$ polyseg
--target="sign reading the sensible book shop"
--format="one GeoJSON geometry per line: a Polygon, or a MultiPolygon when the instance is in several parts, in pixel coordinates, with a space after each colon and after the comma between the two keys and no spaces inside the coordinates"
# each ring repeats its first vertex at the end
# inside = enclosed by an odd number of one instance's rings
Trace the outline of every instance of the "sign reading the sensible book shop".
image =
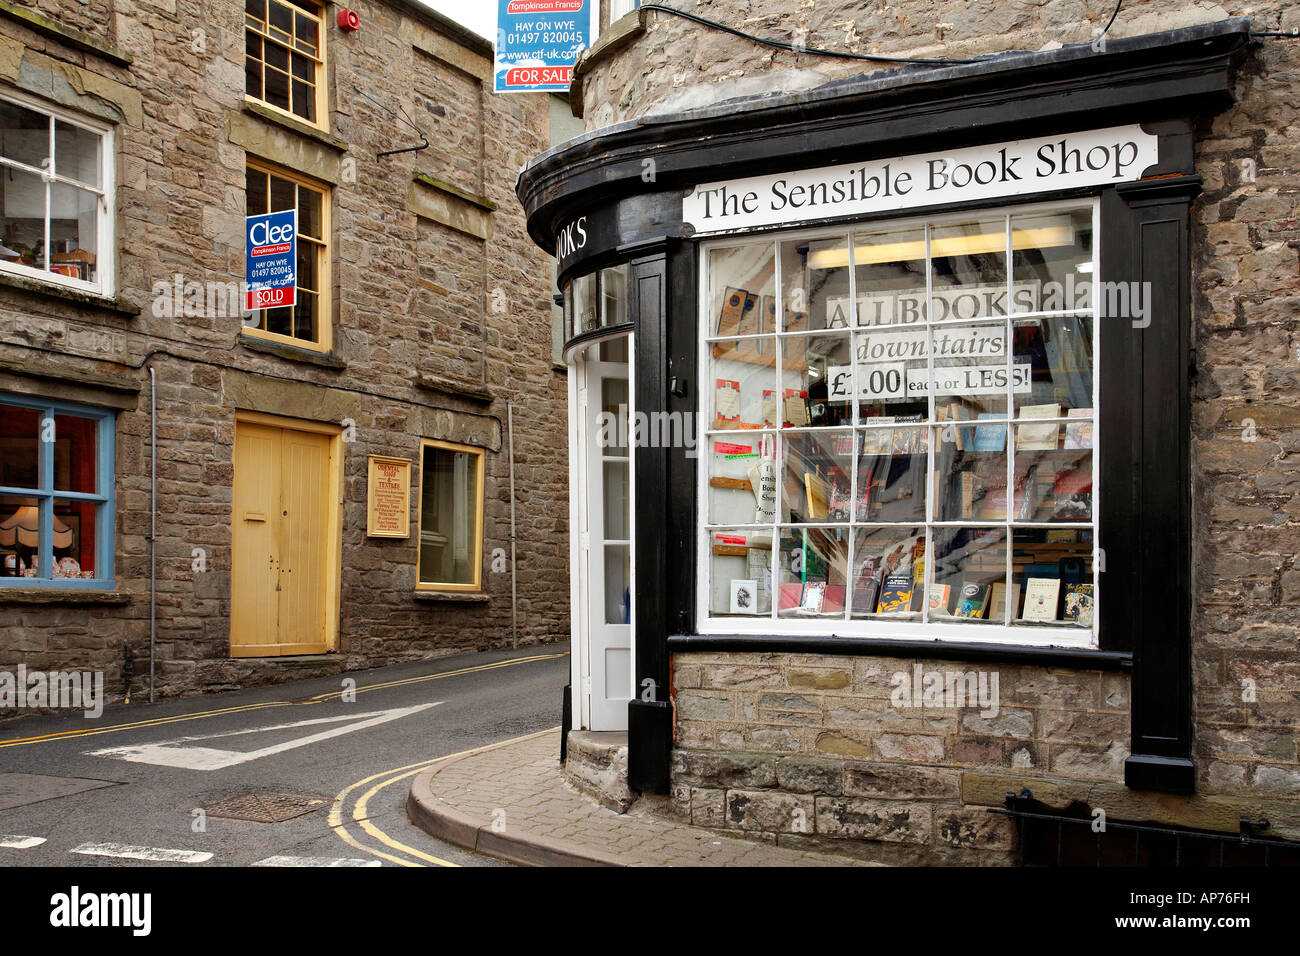
{"type": "Polygon", "coordinates": [[[1135,125],[1004,143],[699,185],[683,201],[683,221],[692,225],[698,234],[781,225],[841,216],[856,216],[949,203],[1002,199],[1055,190],[1099,186],[1139,179],[1158,159],[1158,138],[1135,125]]]}
{"type": "Polygon", "coordinates": [[[573,68],[579,54],[590,46],[594,35],[598,4],[592,0],[498,0],[497,41],[495,47],[495,92],[530,92],[547,91],[568,92],[573,68]]]}
{"type": "Polygon", "coordinates": [[[246,290],[244,308],[249,311],[295,305],[296,296],[296,209],[246,217],[246,290]]]}

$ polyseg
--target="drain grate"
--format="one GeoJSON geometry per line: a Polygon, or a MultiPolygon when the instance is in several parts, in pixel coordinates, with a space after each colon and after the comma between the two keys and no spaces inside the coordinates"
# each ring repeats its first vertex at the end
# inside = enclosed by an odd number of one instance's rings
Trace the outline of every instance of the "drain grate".
{"type": "Polygon", "coordinates": [[[301,816],[324,807],[328,801],[322,798],[296,794],[269,792],[254,792],[229,797],[203,808],[208,816],[264,823],[281,822],[301,816]]]}

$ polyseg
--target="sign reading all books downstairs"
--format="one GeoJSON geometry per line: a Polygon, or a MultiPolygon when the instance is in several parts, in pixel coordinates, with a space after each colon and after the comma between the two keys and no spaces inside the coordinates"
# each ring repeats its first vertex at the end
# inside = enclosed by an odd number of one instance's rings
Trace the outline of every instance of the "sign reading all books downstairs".
{"type": "Polygon", "coordinates": [[[857,216],[957,202],[994,200],[1056,190],[1100,186],[1136,180],[1158,160],[1158,138],[1133,125],[1032,139],[698,185],[683,201],[683,221],[693,226],[697,235],[790,224],[844,216],[857,216]]]}

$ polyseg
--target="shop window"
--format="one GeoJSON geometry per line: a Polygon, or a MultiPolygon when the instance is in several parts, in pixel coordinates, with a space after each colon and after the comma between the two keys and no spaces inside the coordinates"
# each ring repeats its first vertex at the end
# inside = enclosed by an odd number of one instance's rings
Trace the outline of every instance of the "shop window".
{"type": "Polygon", "coordinates": [[[296,300],[293,306],[256,310],[246,320],[245,333],[326,351],[331,347],[330,294],[332,284],[330,258],[330,195],[327,187],[283,171],[249,162],[246,175],[246,198],[248,215],[297,209],[297,279],[296,300]]]}
{"type": "Polygon", "coordinates": [[[1097,542],[1094,502],[1097,391],[1095,369],[1095,203],[1065,207],[1002,211],[705,246],[702,287],[703,367],[707,372],[702,494],[708,529],[702,552],[702,621],[706,630],[824,633],[1095,647],[1097,542]]]}
{"type": "Polygon", "coordinates": [[[323,58],[324,30],[323,7],[308,0],[245,0],[246,76],[246,92],[248,96],[314,125],[324,127],[324,81],[323,58]]]}
{"type": "Polygon", "coordinates": [[[112,154],[111,134],[107,128],[39,104],[33,100],[6,92],[0,95],[0,257],[1,271],[97,294],[110,294],[112,231],[111,198],[112,154]]]}
{"type": "Polygon", "coordinates": [[[422,445],[419,532],[418,589],[476,591],[481,589],[484,463],[483,449],[426,439],[422,445]]]}
{"type": "Polygon", "coordinates": [[[580,276],[567,283],[563,291],[565,334],[566,341],[580,335],[632,323],[629,307],[630,268],[626,263],[580,276]]]}
{"type": "Polygon", "coordinates": [[[0,586],[47,586],[74,587],[103,586],[112,580],[113,415],[109,412],[0,395],[0,586]]]}

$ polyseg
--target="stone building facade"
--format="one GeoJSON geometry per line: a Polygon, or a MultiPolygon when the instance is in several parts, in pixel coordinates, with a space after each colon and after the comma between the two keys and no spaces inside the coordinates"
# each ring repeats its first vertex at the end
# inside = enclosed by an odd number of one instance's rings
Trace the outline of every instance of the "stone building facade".
{"type": "Polygon", "coordinates": [[[8,176],[0,302],[0,405],[6,408],[0,512],[28,507],[31,529],[0,529],[0,550],[14,556],[0,584],[0,668],[103,670],[110,699],[150,691],[152,493],[156,490],[154,670],[158,697],[218,690],[481,649],[565,639],[567,628],[564,380],[552,367],[550,261],[528,239],[512,190],[516,169],[551,141],[548,96],[491,94],[491,44],[415,2],[359,0],[359,30],[339,24],[340,4],[295,0],[242,3],[104,0],[76,4],[37,0],[0,9],[0,84],[8,176]],[[245,313],[237,283],[245,277],[245,215],[297,208],[299,274],[297,307],[245,313]],[[382,538],[368,513],[371,455],[407,461],[407,500],[389,499],[388,518],[408,528],[382,538]],[[53,457],[46,461],[30,427],[54,412],[53,457]],[[42,160],[55,170],[48,216],[38,204],[42,160]],[[516,614],[512,614],[512,520],[516,521],[516,614]],[[152,434],[156,433],[156,489],[151,486],[152,434]],[[508,421],[513,420],[513,502],[508,421]]]}
{"type": "MultiPolygon", "coordinates": [[[[651,699],[633,700],[628,739],[633,789],[667,792],[682,819],[790,845],[819,844],[889,862],[1008,863],[1018,858],[1017,817],[989,813],[1029,790],[1013,807],[1217,834],[1236,835],[1243,820],[1268,820],[1271,837],[1300,841],[1300,704],[1298,700],[1300,609],[1300,478],[1295,455],[1300,427],[1300,127],[1295,102],[1300,40],[1270,35],[1300,29],[1295,5],[1125,2],[1102,38],[1116,4],[1102,0],[957,3],[711,2],[671,5],[748,33],[812,48],[901,57],[985,60],[951,67],[874,63],[773,48],[653,9],[617,18],[576,68],[572,100],[585,119],[589,140],[533,160],[519,188],[539,244],[591,207],[593,179],[624,183],[624,207],[644,209],[666,250],[669,312],[706,300],[704,262],[679,201],[701,183],[728,181],[742,191],[788,171],[943,151],[943,131],[961,147],[1133,122],[1185,122],[1186,155],[1164,175],[1181,183],[1184,228],[1171,232],[1154,260],[1185,261],[1187,275],[1170,281],[1174,321],[1155,348],[1189,355],[1180,423],[1170,425],[1167,471],[1185,455],[1183,483],[1135,561],[1104,543],[1128,539],[1101,523],[1102,656],[1053,659],[1004,647],[944,647],[944,638],[898,630],[898,643],[838,633],[803,639],[775,614],[771,629],[706,627],[708,592],[698,581],[710,553],[699,545],[708,499],[694,462],[641,453],[688,490],[656,507],[700,512],[674,525],[635,553],[647,579],[693,595],[670,609],[666,626],[639,630],[636,680],[666,678],[671,684],[666,716],[644,716],[651,699]],[[1242,44],[1222,87],[1142,113],[1145,93],[1113,94],[1112,122],[1080,105],[1104,83],[1069,65],[1091,50],[1099,77],[1112,57],[1134,56],[1232,30],[1242,44]],[[1139,632],[1107,651],[1105,597],[1166,562],[1186,569],[1161,600],[1187,616],[1168,646],[1139,632]],[[929,674],[974,675],[997,674],[997,713],[911,694],[929,674]],[[1134,747],[1157,710],[1178,712],[1180,747],[1148,761],[1134,747]],[[1001,114],[959,123],[951,89],[998,90],[1001,114]],[[1163,689],[1141,675],[1172,648],[1171,679],[1163,689]],[[992,77],[1023,70],[1024,96],[992,77]],[[868,117],[887,132],[839,132],[868,117]],[[664,550],[692,571],[657,570],[664,550]],[[658,181],[631,182],[651,159],[658,181]],[[746,120],[771,155],[743,138],[746,120]]],[[[684,408],[713,388],[693,330],[674,343],[676,322],[642,319],[634,334],[686,385],[657,397],[668,408],[684,408]]],[[[1147,402],[1146,423],[1164,418],[1141,388],[1116,401],[1147,402]]],[[[1108,253],[1131,237],[1102,230],[1102,272],[1108,253]]],[[[584,271],[576,255],[562,250],[561,280],[584,271]]],[[[1151,180],[1119,188],[1133,203],[1151,180]]],[[[1179,404],[1174,375],[1165,401],[1179,404]]],[[[763,224],[780,239],[781,221],[763,224]]]]}

